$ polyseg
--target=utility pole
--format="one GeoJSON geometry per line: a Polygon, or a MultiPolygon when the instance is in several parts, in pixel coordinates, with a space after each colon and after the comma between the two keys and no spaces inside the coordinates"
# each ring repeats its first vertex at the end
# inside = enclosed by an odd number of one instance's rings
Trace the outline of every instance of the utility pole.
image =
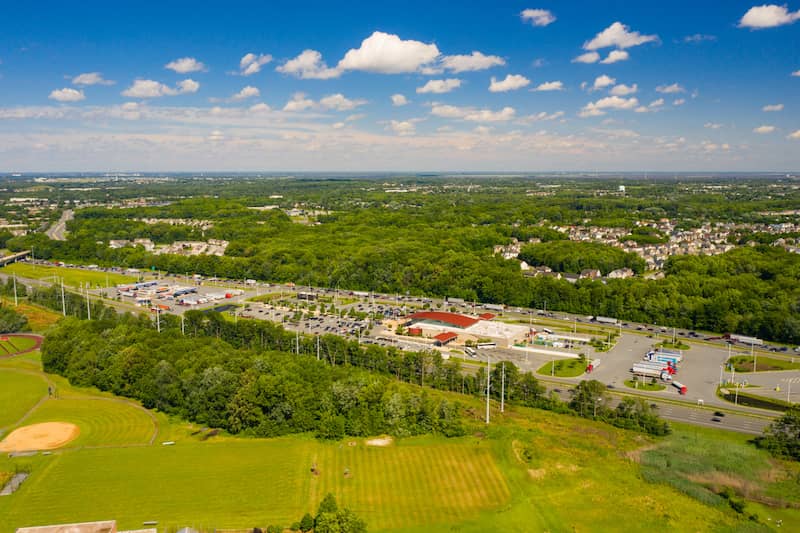
{"type": "Polygon", "coordinates": [[[62,309],[62,314],[65,318],[66,315],[65,296],[65,294],[63,282],[63,277],[61,280],[61,289],[62,309]]]}
{"type": "Polygon", "coordinates": [[[299,347],[299,331],[296,330],[296,353],[298,356],[300,352],[299,347]]]}
{"type": "Polygon", "coordinates": [[[505,412],[504,411],[504,398],[505,394],[504,389],[505,374],[504,367],[504,360],[501,365],[501,413],[505,412]]]}
{"type": "Polygon", "coordinates": [[[161,330],[160,327],[160,312],[161,312],[160,308],[156,307],[157,325],[157,331],[159,334],[161,330]]]}
{"type": "Polygon", "coordinates": [[[755,344],[751,343],[751,357],[753,357],[753,372],[757,372],[757,355],[754,351],[754,345],[755,344]]]}
{"type": "Polygon", "coordinates": [[[91,311],[89,295],[89,285],[87,281],[86,292],[87,313],[87,319],[91,321],[91,311]]]}
{"type": "Polygon", "coordinates": [[[181,312],[181,331],[183,336],[185,336],[185,329],[184,316],[181,312]]]}
{"type": "Polygon", "coordinates": [[[321,360],[320,359],[320,338],[318,334],[317,336],[316,351],[317,361],[321,360]]]}
{"type": "Polygon", "coordinates": [[[487,374],[486,397],[486,424],[488,425],[490,421],[490,357],[487,353],[487,374]]]}
{"type": "Polygon", "coordinates": [[[13,280],[14,300],[14,306],[18,306],[17,286],[16,281],[16,275],[14,272],[13,276],[13,280]]]}

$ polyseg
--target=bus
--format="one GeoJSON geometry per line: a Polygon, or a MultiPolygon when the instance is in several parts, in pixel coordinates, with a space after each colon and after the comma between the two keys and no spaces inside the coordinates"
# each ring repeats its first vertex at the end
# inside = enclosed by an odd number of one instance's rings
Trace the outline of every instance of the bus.
{"type": "Polygon", "coordinates": [[[481,342],[476,344],[476,347],[480,349],[489,349],[496,348],[497,346],[496,342],[481,342]]]}
{"type": "Polygon", "coordinates": [[[470,347],[466,347],[465,349],[465,353],[470,356],[472,357],[476,357],[477,356],[477,352],[474,348],[470,347]]]}

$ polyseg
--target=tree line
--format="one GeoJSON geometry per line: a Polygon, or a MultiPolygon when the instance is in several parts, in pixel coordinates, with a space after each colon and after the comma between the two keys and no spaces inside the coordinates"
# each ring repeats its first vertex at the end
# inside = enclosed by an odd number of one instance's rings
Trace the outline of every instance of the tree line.
{"type": "MultiPolygon", "coordinates": [[[[144,405],[232,432],[266,437],[299,432],[314,432],[318,437],[336,439],[346,435],[360,436],[387,433],[398,436],[428,433],[456,436],[465,433],[460,404],[428,394],[426,387],[476,396],[485,395],[487,375],[483,366],[470,376],[463,372],[459,360],[444,360],[437,351],[403,352],[392,347],[368,346],[335,335],[301,336],[270,322],[246,319],[232,322],[215,312],[188,311],[182,324],[176,316],[164,315],[159,336],[149,318],[101,313],[102,319],[90,321],[67,317],[49,334],[41,350],[44,370],[62,375],[77,385],[91,386],[141,400],[144,405]]],[[[657,435],[666,434],[670,428],[645,404],[621,404],[615,410],[607,407],[608,397],[601,385],[584,390],[580,387],[570,403],[548,394],[531,372],[520,372],[512,362],[495,365],[490,376],[490,396],[498,401],[503,391],[506,403],[540,408],[603,420],[614,425],[657,435]]]]}

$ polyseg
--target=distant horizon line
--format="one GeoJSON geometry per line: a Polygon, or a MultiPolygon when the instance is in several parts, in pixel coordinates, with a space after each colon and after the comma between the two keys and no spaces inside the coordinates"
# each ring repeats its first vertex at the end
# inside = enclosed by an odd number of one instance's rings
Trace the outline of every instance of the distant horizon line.
{"type": "Polygon", "coordinates": [[[347,175],[368,175],[372,174],[389,175],[405,174],[423,176],[457,175],[500,176],[549,174],[554,175],[579,175],[588,176],[616,174],[629,175],[656,175],[660,176],[697,174],[704,175],[785,175],[789,177],[800,177],[800,170],[793,170],[645,170],[64,170],[0,171],[0,177],[28,177],[34,175],[57,176],[68,176],[83,175],[87,176],[128,177],[179,174],[187,174],[217,176],[229,174],[254,176],[259,175],[280,175],[293,174],[308,175],[312,174],[347,175]]]}

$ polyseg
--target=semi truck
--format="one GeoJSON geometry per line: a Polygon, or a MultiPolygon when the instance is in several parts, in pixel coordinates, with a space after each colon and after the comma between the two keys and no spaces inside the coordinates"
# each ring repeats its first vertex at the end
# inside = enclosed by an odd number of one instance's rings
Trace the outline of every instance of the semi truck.
{"type": "Polygon", "coordinates": [[[756,338],[742,335],[734,334],[724,334],[724,338],[731,341],[753,346],[763,346],[763,340],[756,338]]]}
{"type": "Polygon", "coordinates": [[[686,395],[688,390],[686,386],[679,382],[673,380],[672,384],[678,391],[680,395],[686,395]]]}
{"type": "Polygon", "coordinates": [[[678,367],[677,366],[682,360],[682,355],[679,353],[668,353],[660,350],[658,351],[650,351],[644,356],[644,360],[648,361],[664,363],[668,363],[672,366],[678,367]]]}
{"type": "Polygon", "coordinates": [[[663,362],[655,361],[640,361],[633,364],[642,367],[646,367],[653,368],[666,371],[672,374],[677,374],[677,367],[673,366],[672,364],[663,362]]]}
{"type": "Polygon", "coordinates": [[[595,318],[594,316],[594,321],[604,324],[616,325],[618,324],[618,320],[614,318],[601,316],[596,316],[595,318]]]}
{"type": "Polygon", "coordinates": [[[504,305],[500,304],[482,304],[485,309],[494,311],[501,312],[504,310],[504,305]]]}
{"type": "Polygon", "coordinates": [[[592,372],[600,365],[601,361],[600,359],[593,359],[587,366],[586,373],[590,373],[592,372]]]}
{"type": "Polygon", "coordinates": [[[671,381],[672,378],[670,374],[667,370],[660,369],[652,367],[640,365],[639,363],[636,363],[631,370],[632,373],[636,375],[659,378],[663,381],[671,381]]]}

